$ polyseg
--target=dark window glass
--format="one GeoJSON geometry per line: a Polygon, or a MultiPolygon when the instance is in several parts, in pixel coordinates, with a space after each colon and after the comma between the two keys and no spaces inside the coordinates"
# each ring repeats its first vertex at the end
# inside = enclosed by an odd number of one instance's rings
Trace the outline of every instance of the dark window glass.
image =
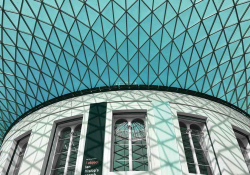
{"type": "Polygon", "coordinates": [[[28,135],[24,137],[18,141],[17,142],[13,155],[11,159],[10,164],[8,168],[7,173],[8,174],[11,172],[9,171],[13,172],[13,175],[17,175],[18,174],[20,169],[22,165],[23,160],[28,143],[30,135],[28,135]],[[13,167],[14,164],[14,169],[13,167]]]}
{"type": "Polygon", "coordinates": [[[20,152],[18,156],[19,156],[16,164],[15,169],[13,174],[16,175],[17,175],[20,169],[22,161],[23,161],[24,154],[26,150],[27,146],[27,143],[25,143],[22,147],[20,152]]]}
{"type": "Polygon", "coordinates": [[[188,169],[190,173],[196,173],[196,172],[193,156],[189,138],[187,128],[185,124],[181,122],[179,122],[180,129],[183,143],[185,154],[188,166],[188,169]]]}
{"type": "Polygon", "coordinates": [[[248,153],[249,154],[246,147],[249,143],[249,141],[248,136],[236,130],[235,131],[234,129],[237,140],[239,146],[245,161],[249,171],[250,173],[250,161],[249,157],[248,153]]]}
{"type": "Polygon", "coordinates": [[[71,127],[70,129],[69,127],[62,130],[59,138],[58,141],[55,157],[54,161],[56,162],[56,166],[55,167],[52,171],[53,172],[56,174],[62,171],[61,170],[65,171],[64,170],[64,169],[66,162],[68,151],[70,140],[71,127]]]}
{"type": "Polygon", "coordinates": [[[141,119],[135,119],[132,121],[128,121],[124,119],[119,119],[121,120],[116,121],[114,128],[114,145],[113,150],[114,148],[113,165],[113,171],[148,171],[148,163],[147,150],[146,137],[144,121],[141,119]]]}
{"type": "Polygon", "coordinates": [[[148,171],[148,163],[147,152],[146,137],[145,130],[144,121],[140,119],[134,119],[136,120],[132,121],[132,143],[132,151],[133,171],[148,171]]]}
{"type": "Polygon", "coordinates": [[[53,175],[59,175],[64,174],[65,171],[67,171],[66,175],[73,175],[75,171],[75,167],[77,158],[78,149],[80,138],[81,129],[81,125],[79,125],[75,128],[74,129],[72,134],[71,132],[71,128],[69,127],[63,129],[60,134],[58,141],[52,169],[52,171],[51,171],[53,175]]]}
{"type": "Polygon", "coordinates": [[[115,124],[114,133],[114,154],[113,167],[113,171],[129,171],[129,134],[128,123],[126,120],[120,119],[122,120],[118,120],[115,124]]]}
{"type": "Polygon", "coordinates": [[[211,175],[212,173],[208,160],[208,151],[206,148],[204,141],[204,136],[202,131],[201,130],[200,126],[193,124],[189,122],[189,130],[187,127],[183,122],[179,122],[180,129],[183,142],[184,149],[187,162],[188,166],[189,173],[194,173],[195,175],[199,169],[201,175],[202,174],[211,175]],[[194,156],[195,158],[196,156],[195,161],[194,160],[194,156]]]}

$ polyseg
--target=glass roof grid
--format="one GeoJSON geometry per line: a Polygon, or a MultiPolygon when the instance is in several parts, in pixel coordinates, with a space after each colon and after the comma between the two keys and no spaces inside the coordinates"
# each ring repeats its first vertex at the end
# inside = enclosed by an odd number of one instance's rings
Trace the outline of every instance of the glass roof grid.
{"type": "MultiPolygon", "coordinates": [[[[235,105],[248,112],[250,107],[248,82],[249,78],[248,69],[250,62],[248,62],[250,43],[249,35],[250,31],[250,1],[231,1],[227,3],[212,0],[200,1],[147,1],[141,0],[125,1],[79,1],[73,2],[66,0],[61,1],[3,0],[1,4],[1,49],[0,78],[1,118],[4,124],[0,126],[8,126],[5,121],[12,123],[15,119],[39,104],[68,93],[104,86],[125,85],[157,85],[174,87],[197,91],[217,97],[235,105]]],[[[1,132],[5,133],[7,127],[2,127],[1,132]]]]}

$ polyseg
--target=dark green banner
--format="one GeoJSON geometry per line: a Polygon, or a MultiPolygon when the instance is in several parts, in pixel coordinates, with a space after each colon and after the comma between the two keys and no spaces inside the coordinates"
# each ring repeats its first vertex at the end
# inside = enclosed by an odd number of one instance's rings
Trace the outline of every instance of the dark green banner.
{"type": "Polygon", "coordinates": [[[107,103],[105,102],[106,103],[101,103],[91,104],[90,107],[88,123],[87,130],[85,146],[83,162],[82,171],[82,175],[102,175],[103,155],[104,145],[105,127],[106,117],[106,113],[107,103]]]}

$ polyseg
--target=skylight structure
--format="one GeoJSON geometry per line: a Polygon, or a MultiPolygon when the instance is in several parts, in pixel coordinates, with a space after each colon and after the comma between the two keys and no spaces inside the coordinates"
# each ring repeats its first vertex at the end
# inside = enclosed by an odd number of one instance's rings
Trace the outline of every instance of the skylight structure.
{"type": "Polygon", "coordinates": [[[40,104],[60,96],[74,92],[101,87],[110,87],[118,85],[150,85],[173,87],[190,90],[206,94],[223,100],[250,114],[250,0],[202,0],[198,1],[190,0],[104,0],[0,0],[0,21],[1,25],[0,40],[0,138],[1,140],[12,123],[22,115],[40,104]]]}

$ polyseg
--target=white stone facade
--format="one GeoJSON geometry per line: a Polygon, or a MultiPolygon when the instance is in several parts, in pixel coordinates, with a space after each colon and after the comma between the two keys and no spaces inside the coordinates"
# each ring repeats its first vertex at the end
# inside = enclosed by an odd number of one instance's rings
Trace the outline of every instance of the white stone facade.
{"type": "Polygon", "coordinates": [[[161,175],[172,174],[176,175],[181,174],[189,174],[185,157],[179,126],[177,116],[177,114],[181,114],[203,118],[207,118],[207,125],[213,146],[208,145],[209,152],[211,160],[211,165],[215,174],[225,174],[238,175],[249,174],[249,172],[239,147],[234,133],[233,128],[237,129],[248,135],[250,134],[250,119],[236,111],[223,105],[205,99],[183,94],[169,92],[146,90],[143,91],[137,90],[115,91],[86,95],[62,101],[51,105],[35,112],[26,117],[13,127],[10,132],[6,136],[1,148],[0,165],[0,171],[2,175],[6,173],[6,167],[10,161],[13,148],[14,140],[19,136],[31,130],[31,134],[19,174],[22,175],[39,175],[43,170],[46,153],[54,121],[78,115],[83,115],[80,145],[81,148],[78,153],[78,158],[76,174],[81,174],[81,170],[87,125],[89,112],[89,107],[90,103],[108,102],[107,107],[107,114],[104,153],[103,175],[114,175],[157,174],[161,175]],[[133,110],[135,109],[142,109],[147,110],[147,137],[149,153],[149,164],[150,170],[147,172],[110,172],[110,167],[112,120],[112,111],[117,110],[133,110]],[[216,157],[214,156],[213,149],[214,148],[216,157]],[[216,163],[217,158],[218,164],[216,163]]]}

